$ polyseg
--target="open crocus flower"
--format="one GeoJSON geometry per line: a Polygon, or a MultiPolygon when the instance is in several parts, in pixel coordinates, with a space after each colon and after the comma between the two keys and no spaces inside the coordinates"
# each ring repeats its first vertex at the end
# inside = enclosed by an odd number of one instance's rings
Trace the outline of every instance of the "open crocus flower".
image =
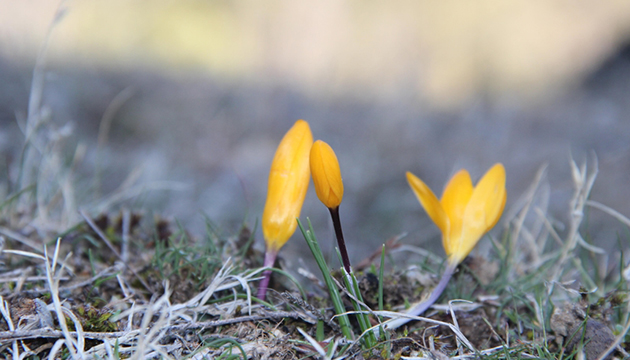
{"type": "MultiPolygon", "coordinates": [[[[448,283],[458,264],[469,254],[481,237],[497,223],[503,211],[506,200],[505,177],[505,170],[502,164],[496,163],[482,178],[474,188],[469,173],[465,170],[461,170],[453,176],[445,188],[440,201],[426,184],[410,172],[406,173],[409,184],[420,202],[429,216],[442,232],[442,239],[448,262],[442,277],[428,298],[408,311],[408,315],[417,316],[421,314],[436,302],[448,283]]],[[[398,318],[387,322],[385,328],[394,329],[403,325],[411,320],[407,318],[398,318]]]]}
{"type": "Polygon", "coordinates": [[[480,238],[496,224],[502,214],[506,201],[505,178],[505,170],[502,164],[497,163],[485,174],[474,188],[469,173],[465,170],[461,170],[454,175],[445,188],[440,201],[424,182],[411,173],[407,172],[407,179],[413,191],[429,216],[440,229],[442,233],[443,246],[450,263],[458,264],[469,254],[480,238]]]}
{"type": "Polygon", "coordinates": [[[338,160],[333,150],[328,144],[321,140],[317,140],[313,145],[310,152],[310,166],[313,180],[318,198],[329,210],[331,215],[344,268],[348,274],[351,273],[351,267],[343,235],[339,214],[339,206],[343,197],[344,189],[338,160]]]}
{"type": "MultiPolygon", "coordinates": [[[[266,247],[264,266],[272,267],[280,249],[294,233],[297,227],[297,222],[307,191],[310,179],[309,156],[313,140],[310,128],[307,122],[303,120],[298,120],[282,139],[277,149],[270,169],[267,198],[262,218],[262,229],[266,247]]],[[[260,285],[258,294],[259,298],[264,299],[271,271],[266,270],[260,285]]]]}

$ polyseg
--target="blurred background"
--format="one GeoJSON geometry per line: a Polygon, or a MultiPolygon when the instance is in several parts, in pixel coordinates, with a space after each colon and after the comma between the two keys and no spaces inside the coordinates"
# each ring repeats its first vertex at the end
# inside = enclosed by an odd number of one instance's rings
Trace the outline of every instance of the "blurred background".
{"type": "MultiPolygon", "coordinates": [[[[4,195],[17,191],[16,183],[29,184],[18,170],[29,121],[36,113],[41,123],[34,131],[42,142],[43,158],[53,149],[64,155],[55,161],[72,169],[74,208],[86,209],[94,215],[103,209],[132,208],[178,220],[198,236],[204,235],[204,213],[228,233],[236,231],[244,220],[252,227],[263,211],[269,166],[279,139],[298,118],[309,120],[315,138],[329,142],[340,160],[346,192],[340,211],[352,260],[359,261],[391,237],[407,231],[405,242],[441,253],[438,229],[431,223],[406,183],[404,171],[413,171],[439,194],[449,177],[460,168],[467,168],[475,181],[497,161],[506,164],[509,209],[517,209],[519,197],[527,190],[540,166],[548,165],[543,181],[549,192],[549,216],[562,234],[573,186],[569,164],[572,155],[579,163],[596,153],[600,171],[591,198],[630,216],[630,2],[624,0],[599,2],[534,0],[515,2],[488,0],[469,2],[456,0],[383,2],[323,0],[316,5],[293,1],[127,0],[93,1],[22,0],[0,2],[0,166],[4,195]],[[120,196],[121,185],[134,190],[120,196]]],[[[617,236],[627,230],[615,220],[594,209],[589,215],[590,241],[608,248],[616,246],[617,236]]],[[[301,216],[312,220],[325,249],[332,247],[333,233],[326,211],[310,188],[301,216]]],[[[292,267],[304,253],[303,239],[297,233],[282,252],[292,267]]],[[[60,173],[35,161],[34,178],[52,178],[68,183],[69,172],[60,173]]],[[[64,221],[70,224],[80,218],[70,211],[64,221]]],[[[262,235],[257,228],[257,246],[262,248],[262,235]]]]}

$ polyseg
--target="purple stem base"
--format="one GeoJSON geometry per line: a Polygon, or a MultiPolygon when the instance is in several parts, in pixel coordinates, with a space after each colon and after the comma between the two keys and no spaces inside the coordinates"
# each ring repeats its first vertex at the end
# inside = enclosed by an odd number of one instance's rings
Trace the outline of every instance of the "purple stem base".
{"type": "MultiPolygon", "coordinates": [[[[271,270],[265,270],[263,273],[263,278],[260,283],[258,291],[258,299],[265,300],[267,289],[270,281],[270,277],[272,272],[271,270]]],[[[273,250],[267,249],[265,256],[263,267],[273,267],[275,260],[277,256],[277,250],[273,250]]]]}
{"type": "MultiPolygon", "coordinates": [[[[446,287],[454,272],[457,267],[457,263],[454,264],[448,263],[446,268],[439,282],[432,292],[428,299],[417,305],[405,313],[406,315],[417,316],[421,315],[423,313],[436,302],[446,287]]],[[[399,318],[386,323],[386,329],[395,329],[414,319],[406,318],[399,318]]]]}

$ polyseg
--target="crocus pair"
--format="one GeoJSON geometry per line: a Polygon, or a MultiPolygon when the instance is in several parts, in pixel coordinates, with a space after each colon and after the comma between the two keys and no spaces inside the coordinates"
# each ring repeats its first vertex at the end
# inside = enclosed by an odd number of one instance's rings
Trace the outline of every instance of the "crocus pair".
{"type": "MultiPolygon", "coordinates": [[[[318,198],[329,208],[334,221],[337,236],[343,238],[341,234],[341,228],[338,217],[338,208],[343,196],[343,186],[338,161],[332,149],[329,145],[320,140],[313,143],[313,137],[308,123],[303,120],[298,120],[282,139],[276,151],[270,170],[267,199],[263,213],[262,222],[263,235],[266,243],[266,249],[264,267],[272,267],[280,249],[294,233],[308,187],[310,178],[312,174],[318,198]]],[[[259,288],[258,297],[264,300],[271,273],[271,270],[265,270],[259,288]]],[[[342,252],[344,259],[348,257],[344,246],[342,252]]]]}

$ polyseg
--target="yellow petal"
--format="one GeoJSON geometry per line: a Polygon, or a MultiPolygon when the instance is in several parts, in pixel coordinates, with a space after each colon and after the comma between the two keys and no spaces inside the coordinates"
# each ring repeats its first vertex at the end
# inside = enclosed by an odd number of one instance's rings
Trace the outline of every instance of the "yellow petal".
{"type": "Polygon", "coordinates": [[[310,176],[309,155],[313,140],[310,128],[307,122],[303,120],[298,120],[282,139],[276,151],[271,167],[269,177],[267,198],[262,219],[262,230],[268,248],[279,250],[293,234],[297,226],[296,220],[299,216],[309,184],[310,176]]]}
{"type": "Polygon", "coordinates": [[[497,215],[495,221],[490,224],[489,225],[487,228],[485,232],[487,232],[493,228],[497,223],[501,217],[501,213],[502,214],[506,203],[507,197],[507,193],[504,188],[503,195],[503,199],[498,212],[498,217],[497,215]]]}
{"type": "Polygon", "coordinates": [[[447,236],[449,225],[449,220],[442,206],[435,195],[427,185],[421,180],[410,172],[406,172],[406,176],[409,184],[416,196],[427,213],[432,220],[440,229],[443,235],[443,238],[447,236]]]}
{"type": "Polygon", "coordinates": [[[453,252],[452,255],[459,262],[465,258],[475,246],[478,241],[491,227],[495,225],[502,213],[505,203],[506,198],[505,181],[505,170],[502,164],[498,163],[493,166],[482,178],[474,189],[471,198],[464,212],[462,233],[462,236],[456,239],[451,239],[453,252]]]}
{"type": "Polygon", "coordinates": [[[343,197],[344,189],[338,160],[332,148],[326,143],[321,140],[317,140],[313,145],[310,152],[310,168],[316,192],[318,197],[322,203],[329,208],[333,209],[339,206],[343,197]]]}
{"type": "Polygon", "coordinates": [[[451,179],[445,188],[440,202],[449,219],[449,234],[443,238],[443,244],[446,254],[449,255],[454,251],[453,246],[452,239],[457,239],[461,237],[464,213],[467,205],[473,192],[473,185],[469,173],[465,170],[459,170],[451,179]]]}

